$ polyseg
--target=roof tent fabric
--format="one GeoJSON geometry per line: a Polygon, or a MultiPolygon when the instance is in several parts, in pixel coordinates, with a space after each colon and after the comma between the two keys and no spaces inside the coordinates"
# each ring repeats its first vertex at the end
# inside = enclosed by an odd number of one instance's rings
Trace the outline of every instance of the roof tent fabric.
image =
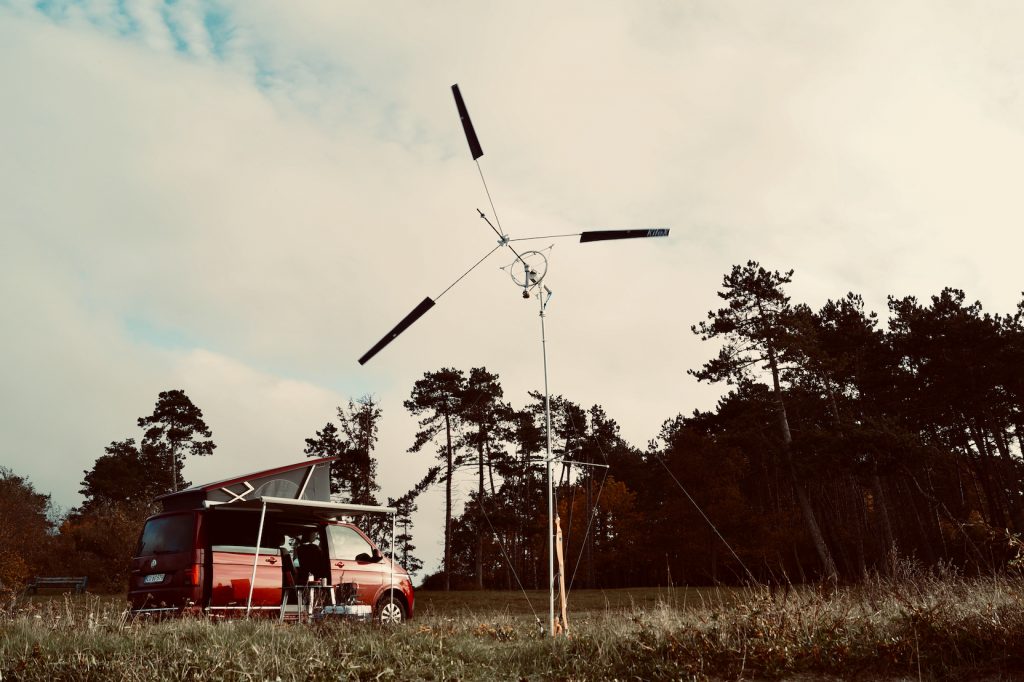
{"type": "Polygon", "coordinates": [[[330,485],[329,464],[337,458],[312,459],[214,482],[196,485],[181,491],[166,494],[157,498],[162,503],[164,511],[171,511],[202,508],[207,506],[244,501],[257,500],[266,497],[284,498],[326,502],[330,500],[330,485]]]}

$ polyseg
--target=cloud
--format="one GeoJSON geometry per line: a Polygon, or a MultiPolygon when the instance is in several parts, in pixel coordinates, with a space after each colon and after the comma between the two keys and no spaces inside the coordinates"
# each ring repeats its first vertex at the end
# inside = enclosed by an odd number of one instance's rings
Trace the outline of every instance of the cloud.
{"type": "Polygon", "coordinates": [[[333,391],[306,382],[291,380],[256,370],[223,355],[199,349],[181,355],[172,371],[176,385],[188,386],[188,395],[204,411],[204,421],[212,427],[216,425],[215,441],[219,448],[211,457],[191,458],[186,473],[193,482],[215,480],[227,471],[241,473],[271,468],[303,459],[304,440],[334,417],[335,408],[344,398],[333,391]],[[222,457],[231,459],[230,466],[217,460],[222,457]]]}
{"type": "MultiPolygon", "coordinates": [[[[436,297],[495,243],[475,208],[492,213],[458,125],[448,86],[459,81],[485,150],[481,163],[503,225],[515,237],[615,227],[671,227],[669,240],[580,245],[555,239],[547,283],[555,293],[546,320],[551,390],[586,404],[601,403],[629,440],[642,447],[669,416],[713,405],[719,388],[699,385],[684,373],[714,354],[688,331],[717,301],[715,289],[730,265],[755,257],[771,268],[796,268],[792,296],[814,305],[854,289],[880,310],[887,294],[928,296],[946,285],[962,287],[992,310],[1011,310],[1019,299],[1020,208],[1013,183],[1021,171],[1019,8],[1009,3],[992,10],[919,2],[836,4],[714,2],[480,7],[193,1],[0,3],[0,77],[5,85],[4,125],[0,129],[0,221],[8,320],[0,348],[14,362],[0,394],[0,459],[71,506],[80,476],[109,441],[130,436],[161,390],[183,387],[206,414],[220,448],[208,461],[190,462],[185,474],[196,481],[291,458],[346,398],[374,392],[385,410],[379,449],[384,494],[400,494],[425,470],[429,456],[406,454],[416,427],[401,406],[415,379],[440,366],[485,366],[501,375],[508,398],[518,405],[543,384],[538,314],[499,269],[512,259],[497,254],[440,299],[432,311],[364,368],[354,361],[425,296],[436,297]]],[[[421,538],[437,530],[436,510],[421,521],[421,538]]]]}

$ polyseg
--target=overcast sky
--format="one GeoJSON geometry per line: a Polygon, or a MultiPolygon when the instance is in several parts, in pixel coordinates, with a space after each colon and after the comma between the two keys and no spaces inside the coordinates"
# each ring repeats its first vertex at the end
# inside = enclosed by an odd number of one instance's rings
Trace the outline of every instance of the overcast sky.
{"type": "MultiPolygon", "coordinates": [[[[417,377],[444,366],[484,366],[500,375],[508,400],[520,407],[542,382],[539,318],[502,270],[511,256],[498,253],[441,299],[433,310],[363,368],[355,360],[426,296],[435,297],[496,242],[475,209],[491,212],[452,102],[450,85],[459,82],[486,154],[480,161],[503,226],[514,238],[604,228],[669,227],[670,238],[590,244],[554,240],[546,283],[554,292],[546,318],[551,390],[586,406],[599,403],[640,448],[676,413],[709,408],[721,392],[686,375],[716,351],[688,331],[718,301],[715,292],[729,267],[752,258],[773,269],[795,269],[792,297],[815,306],[853,290],[884,315],[886,294],[928,297],[947,285],[961,288],[992,312],[1011,312],[1021,298],[1021,179],[1024,175],[1024,5],[1016,2],[748,2],[412,3],[317,1],[0,0],[0,288],[2,292],[0,460],[64,507],[76,505],[82,474],[111,441],[141,436],[134,420],[151,412],[159,391],[181,387],[202,410],[219,446],[212,458],[188,461],[184,474],[194,483],[302,459],[303,444],[350,397],[375,394],[384,410],[378,453],[383,494],[400,495],[432,464],[431,453],[407,454],[417,424],[401,407],[417,377]]],[[[432,570],[441,551],[442,488],[421,497],[415,542],[432,570]]]]}

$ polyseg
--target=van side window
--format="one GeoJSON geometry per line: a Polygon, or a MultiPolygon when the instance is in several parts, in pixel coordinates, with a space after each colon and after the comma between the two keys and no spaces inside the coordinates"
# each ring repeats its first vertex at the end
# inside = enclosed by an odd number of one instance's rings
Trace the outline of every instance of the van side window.
{"type": "Polygon", "coordinates": [[[373,548],[360,534],[350,527],[337,525],[329,525],[328,529],[332,559],[353,560],[361,554],[372,555],[373,548]]]}
{"type": "Polygon", "coordinates": [[[151,519],[146,523],[134,556],[146,556],[160,554],[185,552],[190,550],[192,546],[194,519],[192,514],[188,513],[151,519]]]}
{"type": "MultiPolygon", "coordinates": [[[[206,532],[212,551],[243,553],[254,553],[259,529],[259,514],[255,512],[214,510],[206,515],[206,532]]],[[[264,527],[260,547],[260,555],[275,555],[280,553],[279,547],[283,541],[282,533],[273,524],[267,523],[264,527]]]]}

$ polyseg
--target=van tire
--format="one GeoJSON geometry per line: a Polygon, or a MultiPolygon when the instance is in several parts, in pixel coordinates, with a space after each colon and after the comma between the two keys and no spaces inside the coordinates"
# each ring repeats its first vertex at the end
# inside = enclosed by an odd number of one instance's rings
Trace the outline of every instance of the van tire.
{"type": "Polygon", "coordinates": [[[374,618],[377,623],[381,625],[397,625],[403,623],[407,618],[405,606],[401,599],[397,598],[392,599],[388,594],[379,599],[374,609],[374,618]]]}

